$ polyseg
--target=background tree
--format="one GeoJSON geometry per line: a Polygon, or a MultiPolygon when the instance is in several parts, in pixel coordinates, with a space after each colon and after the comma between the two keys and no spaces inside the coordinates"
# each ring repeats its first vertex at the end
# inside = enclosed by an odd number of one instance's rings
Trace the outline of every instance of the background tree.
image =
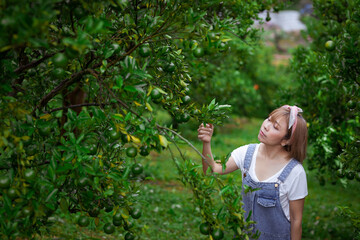
{"type": "MultiPolygon", "coordinates": [[[[360,182],[360,121],[359,117],[360,103],[360,92],[359,88],[360,78],[360,8],[359,1],[338,1],[315,0],[313,14],[303,19],[307,26],[307,32],[304,32],[304,39],[311,39],[309,47],[300,47],[294,52],[291,66],[298,76],[294,79],[295,87],[286,95],[288,101],[298,104],[304,108],[304,114],[309,124],[309,138],[311,145],[308,161],[309,169],[316,171],[320,182],[323,186],[327,181],[333,184],[340,180],[345,186],[347,181],[355,179],[360,182]]],[[[359,238],[359,214],[345,207],[343,211],[352,218],[359,238]]]]}
{"type": "Polygon", "coordinates": [[[359,42],[360,19],[358,1],[337,1],[332,4],[328,1],[314,1],[314,16],[304,18],[309,31],[303,35],[311,40],[310,48],[299,47],[294,54],[292,65],[293,70],[297,73],[297,77],[294,81],[296,86],[288,96],[289,100],[297,103],[305,108],[305,115],[309,122],[309,138],[312,143],[308,164],[310,169],[317,169],[320,181],[324,181],[324,177],[333,182],[340,178],[344,184],[344,177],[350,180],[355,178],[359,180],[359,126],[359,96],[359,69],[360,54],[358,46],[359,42]]]}
{"type": "MultiPolygon", "coordinates": [[[[171,140],[175,146],[179,135],[168,126],[158,125],[157,113],[163,109],[171,114],[177,123],[187,122],[191,117],[200,122],[220,123],[226,116],[227,106],[221,106],[215,101],[199,103],[192,102],[188,85],[203,82],[193,70],[202,62],[203,53],[218,58],[226,54],[227,44],[235,37],[252,44],[256,39],[256,30],[251,27],[259,12],[277,5],[277,1],[167,1],[57,1],[39,0],[35,1],[3,1],[0,6],[0,24],[1,114],[0,163],[1,179],[0,218],[1,234],[10,238],[21,236],[33,236],[42,227],[47,226],[49,217],[59,208],[65,214],[81,212],[78,222],[79,226],[103,229],[105,233],[112,234],[116,228],[126,233],[126,239],[133,239],[139,227],[135,220],[141,217],[141,207],[137,199],[143,177],[141,159],[152,151],[160,152],[167,147],[171,140]]],[[[201,230],[215,239],[221,239],[224,227],[231,228],[240,238],[249,235],[246,231],[250,223],[243,218],[239,199],[233,198],[238,190],[235,186],[225,186],[214,174],[207,179],[202,179],[187,160],[180,164],[175,161],[184,182],[192,188],[209,231],[201,230]],[[214,216],[211,195],[215,188],[224,196],[225,207],[214,216]]],[[[248,89],[241,94],[243,98],[250,93],[248,89]]],[[[249,52],[248,48],[236,50],[249,52]]],[[[254,97],[260,97],[253,92],[254,97]]]]}

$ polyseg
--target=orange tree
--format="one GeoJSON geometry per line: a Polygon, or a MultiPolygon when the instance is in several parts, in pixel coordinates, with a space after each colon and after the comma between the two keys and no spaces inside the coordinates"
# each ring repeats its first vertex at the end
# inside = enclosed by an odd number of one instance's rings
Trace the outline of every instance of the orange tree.
{"type": "Polygon", "coordinates": [[[360,9],[357,1],[334,1],[334,5],[328,1],[314,1],[314,12],[317,18],[309,17],[304,19],[308,27],[308,35],[312,40],[309,48],[299,47],[293,56],[292,67],[297,75],[298,86],[289,98],[304,108],[304,113],[309,123],[309,138],[312,144],[311,153],[308,163],[310,169],[317,169],[319,178],[324,180],[326,174],[329,181],[333,182],[339,179],[360,180],[359,149],[359,127],[360,93],[359,88],[360,80],[359,76],[360,70],[360,53],[359,49],[360,39],[360,9]]]}
{"type": "MultiPolygon", "coordinates": [[[[193,54],[188,56],[194,59],[189,66],[189,70],[193,79],[197,79],[189,87],[191,91],[194,101],[201,103],[207,103],[214,97],[223,103],[233,105],[232,112],[241,116],[260,117],[266,117],[265,114],[275,108],[276,90],[282,87],[279,83],[283,82],[281,78],[285,79],[285,74],[271,63],[272,57],[271,49],[265,46],[259,47],[259,42],[250,38],[234,36],[231,32],[225,31],[221,39],[217,34],[212,40],[209,36],[203,41],[195,41],[191,47],[193,54]],[[199,56],[197,50],[204,53],[199,56]],[[214,52],[213,48],[219,50],[214,52]]],[[[255,32],[250,33],[255,35],[255,32]]]]}
{"type": "MultiPolygon", "coordinates": [[[[360,118],[359,114],[360,106],[360,10],[359,1],[335,0],[337,1],[317,0],[314,4],[314,16],[303,18],[308,29],[304,36],[311,39],[310,47],[303,47],[296,49],[292,63],[292,68],[296,74],[297,87],[288,93],[288,100],[299,105],[304,108],[304,113],[309,123],[309,138],[311,145],[310,152],[307,163],[310,170],[316,170],[319,181],[323,186],[327,181],[334,184],[339,180],[345,185],[347,181],[355,180],[360,181],[360,118]]],[[[358,216],[353,215],[355,225],[359,231],[358,216]]]]}
{"type": "MultiPolygon", "coordinates": [[[[200,122],[220,123],[226,118],[229,106],[218,104],[215,100],[201,105],[194,103],[189,95],[188,86],[197,80],[192,78],[189,69],[195,58],[204,55],[201,48],[181,46],[185,43],[192,44],[192,40],[208,40],[211,45],[206,54],[215,54],[226,51],[225,32],[251,42],[257,33],[251,26],[259,11],[271,8],[277,1],[181,1],[143,1],[139,0],[89,1],[64,1],[52,0],[22,1],[2,1],[0,5],[0,32],[1,105],[0,162],[0,217],[1,235],[9,238],[30,237],[49,224],[48,220],[57,210],[67,214],[76,214],[79,226],[100,229],[109,234],[119,231],[126,232],[126,239],[134,239],[140,227],[135,220],[141,217],[141,204],[136,200],[140,190],[143,169],[140,160],[152,151],[160,152],[167,148],[170,140],[175,146],[177,139],[182,137],[170,127],[158,125],[157,112],[161,109],[168,111],[179,124],[193,118],[200,122]]],[[[230,226],[240,238],[246,237],[250,222],[243,219],[238,189],[233,185],[224,185],[214,174],[204,179],[192,165],[185,161],[181,164],[175,161],[184,182],[192,187],[206,225],[201,231],[217,239],[222,239],[224,227],[230,226]],[[219,190],[224,202],[224,208],[214,218],[211,194],[219,190]]]]}

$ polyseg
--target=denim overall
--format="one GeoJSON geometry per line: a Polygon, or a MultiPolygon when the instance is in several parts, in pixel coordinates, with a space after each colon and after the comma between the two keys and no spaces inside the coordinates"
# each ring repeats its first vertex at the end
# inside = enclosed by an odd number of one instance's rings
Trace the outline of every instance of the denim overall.
{"type": "Polygon", "coordinates": [[[257,182],[252,179],[248,173],[256,146],[256,144],[250,144],[245,155],[243,179],[243,190],[245,185],[247,185],[253,189],[259,188],[259,190],[246,193],[242,192],[243,198],[243,207],[246,212],[245,216],[247,217],[251,210],[251,215],[250,219],[256,222],[252,228],[255,233],[257,229],[260,233],[259,240],[270,240],[275,239],[280,240],[290,240],[291,237],[290,232],[290,222],[283,211],[280,201],[279,192],[280,183],[283,183],[291,171],[298,163],[295,159],[291,159],[279,176],[277,182],[257,182]]]}

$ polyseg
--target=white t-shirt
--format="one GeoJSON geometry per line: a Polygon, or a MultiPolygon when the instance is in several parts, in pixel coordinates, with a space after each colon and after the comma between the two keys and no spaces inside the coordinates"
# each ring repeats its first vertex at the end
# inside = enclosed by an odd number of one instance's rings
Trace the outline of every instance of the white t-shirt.
{"type": "MultiPolygon", "coordinates": [[[[288,176],[285,180],[284,183],[280,183],[279,193],[280,195],[280,200],[282,208],[288,220],[290,220],[289,205],[289,200],[296,200],[304,198],[308,195],[306,175],[305,171],[302,164],[297,164],[292,170],[288,176]]],[[[244,170],[244,163],[246,151],[247,151],[248,145],[244,145],[234,150],[231,154],[237,166],[243,174],[244,170]]],[[[260,182],[257,177],[255,173],[256,158],[260,144],[257,144],[252,159],[250,167],[248,173],[255,182],[260,182]]],[[[271,177],[261,182],[279,182],[278,178],[285,167],[285,165],[281,170],[271,177]]]]}

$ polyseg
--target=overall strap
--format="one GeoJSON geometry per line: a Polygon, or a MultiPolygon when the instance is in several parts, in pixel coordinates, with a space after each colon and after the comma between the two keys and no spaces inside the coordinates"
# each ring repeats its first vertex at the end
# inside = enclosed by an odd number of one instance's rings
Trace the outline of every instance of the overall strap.
{"type": "Polygon", "coordinates": [[[282,172],[278,178],[281,182],[284,182],[294,167],[298,164],[300,163],[297,160],[293,159],[292,158],[288,164],[287,164],[285,168],[282,172]]]}
{"type": "Polygon", "coordinates": [[[254,152],[257,144],[249,144],[247,150],[244,161],[244,168],[247,172],[249,170],[251,163],[254,152]]]}

